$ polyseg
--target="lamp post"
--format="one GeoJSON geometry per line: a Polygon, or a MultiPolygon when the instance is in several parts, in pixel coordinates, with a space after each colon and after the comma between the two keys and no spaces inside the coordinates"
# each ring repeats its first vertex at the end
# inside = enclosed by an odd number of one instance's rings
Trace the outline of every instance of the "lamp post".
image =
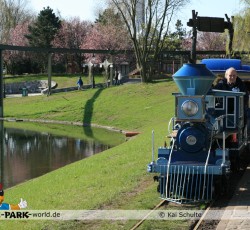
{"type": "Polygon", "coordinates": [[[95,64],[93,64],[92,73],[92,88],[95,88],[95,84],[94,71],[95,64]]]}
{"type": "Polygon", "coordinates": [[[95,89],[95,84],[93,72],[93,68],[94,64],[90,61],[88,62],[89,74],[89,79],[91,83],[93,89],[94,87],[95,89]]]}
{"type": "MultiPolygon", "coordinates": [[[[105,61],[102,63],[100,63],[104,66],[106,78],[106,82],[107,88],[109,86],[108,81],[108,67],[113,64],[111,62],[110,64],[106,58],[105,61]]],[[[111,80],[112,82],[112,79],[111,80]]]]}
{"type": "Polygon", "coordinates": [[[113,57],[111,54],[111,58],[110,71],[110,84],[112,87],[113,83],[113,57]]]}
{"type": "Polygon", "coordinates": [[[94,74],[95,60],[95,56],[93,53],[92,58],[88,64],[89,68],[89,72],[91,77],[91,80],[92,88],[95,88],[95,83],[94,74]],[[93,64],[92,62],[93,60],[93,64]]]}
{"type": "Polygon", "coordinates": [[[95,88],[95,84],[94,71],[95,64],[93,64],[92,69],[92,88],[95,88]]]}
{"type": "Polygon", "coordinates": [[[92,77],[92,67],[93,65],[91,61],[90,60],[87,64],[88,68],[89,82],[90,83],[91,83],[92,77]]]}
{"type": "Polygon", "coordinates": [[[3,97],[6,98],[6,89],[5,80],[6,70],[7,69],[3,68],[3,97]]]}

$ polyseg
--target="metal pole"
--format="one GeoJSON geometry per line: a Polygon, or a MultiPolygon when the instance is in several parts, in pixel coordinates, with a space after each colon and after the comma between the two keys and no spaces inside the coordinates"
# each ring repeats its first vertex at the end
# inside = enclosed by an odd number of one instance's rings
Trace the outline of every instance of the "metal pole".
{"type": "Polygon", "coordinates": [[[88,72],[89,84],[93,83],[92,82],[92,75],[91,77],[92,72],[91,68],[92,68],[89,62],[88,64],[88,72]]]}
{"type": "Polygon", "coordinates": [[[92,57],[93,65],[91,70],[92,72],[92,88],[95,88],[95,80],[94,76],[95,66],[95,54],[93,54],[92,57]]]}
{"type": "Polygon", "coordinates": [[[154,130],[152,130],[152,162],[154,162],[154,130]]]}
{"type": "Polygon", "coordinates": [[[89,61],[88,65],[88,69],[89,73],[88,71],[89,79],[89,83],[93,88],[93,83],[92,70],[93,65],[91,61],[89,61]]]}
{"type": "Polygon", "coordinates": [[[111,54],[111,63],[112,63],[110,67],[110,86],[114,85],[113,84],[113,68],[114,66],[113,61],[113,57],[111,54]]]}
{"type": "Polygon", "coordinates": [[[222,165],[225,165],[226,158],[225,154],[226,156],[225,145],[225,139],[226,139],[225,135],[225,131],[223,131],[223,154],[222,161],[222,165]]]}
{"type": "Polygon", "coordinates": [[[198,13],[193,10],[192,9],[192,13],[193,27],[192,42],[191,58],[191,62],[195,64],[196,62],[196,50],[197,34],[197,30],[196,25],[197,27],[196,19],[197,21],[197,15],[198,13]]]}
{"type": "Polygon", "coordinates": [[[92,72],[92,88],[95,88],[95,84],[94,71],[94,65],[93,63],[92,72]]]}
{"type": "Polygon", "coordinates": [[[180,59],[180,67],[183,66],[183,56],[181,56],[180,59]]]}
{"type": "Polygon", "coordinates": [[[48,53],[48,93],[47,94],[48,96],[51,95],[51,74],[52,70],[51,63],[51,58],[52,54],[50,53],[48,53]]]}
{"type": "Polygon", "coordinates": [[[0,117],[3,118],[3,105],[4,91],[3,76],[3,60],[2,55],[2,51],[0,48],[0,117]]]}
{"type": "Polygon", "coordinates": [[[4,162],[3,164],[4,158],[4,142],[5,144],[4,139],[5,139],[4,134],[4,121],[0,121],[0,146],[1,144],[0,149],[0,180],[3,184],[4,183],[4,179],[3,175],[4,169],[4,162]]]}

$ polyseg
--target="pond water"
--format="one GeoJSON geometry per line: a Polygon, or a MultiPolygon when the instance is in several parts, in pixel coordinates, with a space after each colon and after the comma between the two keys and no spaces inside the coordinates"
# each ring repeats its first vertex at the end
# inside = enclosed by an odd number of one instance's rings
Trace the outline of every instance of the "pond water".
{"type": "Polygon", "coordinates": [[[30,179],[35,178],[56,169],[71,163],[88,157],[113,147],[111,145],[92,139],[87,140],[55,135],[48,133],[42,133],[20,129],[12,128],[3,128],[2,133],[3,139],[1,143],[3,145],[1,148],[1,181],[4,185],[5,189],[30,179]]]}

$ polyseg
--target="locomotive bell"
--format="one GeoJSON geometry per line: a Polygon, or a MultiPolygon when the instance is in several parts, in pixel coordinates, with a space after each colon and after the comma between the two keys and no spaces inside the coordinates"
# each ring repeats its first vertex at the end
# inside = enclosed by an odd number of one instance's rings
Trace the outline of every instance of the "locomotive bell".
{"type": "Polygon", "coordinates": [[[184,64],[173,76],[173,78],[179,89],[182,95],[206,95],[210,88],[211,88],[212,84],[216,77],[209,69],[207,69],[205,64],[184,64]]]}

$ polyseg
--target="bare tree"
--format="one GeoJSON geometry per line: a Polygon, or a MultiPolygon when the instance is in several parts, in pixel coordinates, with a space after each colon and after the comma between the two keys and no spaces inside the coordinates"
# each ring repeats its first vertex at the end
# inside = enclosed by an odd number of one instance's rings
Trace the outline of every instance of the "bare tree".
{"type": "Polygon", "coordinates": [[[27,7],[28,7],[28,1],[26,0],[0,0],[0,43],[7,43],[9,36],[10,29],[15,28],[16,25],[27,20],[31,18],[31,16],[30,12],[27,7]]]}
{"type": "Polygon", "coordinates": [[[170,28],[170,24],[174,15],[179,9],[189,2],[189,0],[109,0],[117,8],[123,19],[125,23],[132,41],[135,54],[137,62],[137,67],[141,74],[142,80],[144,82],[148,82],[152,80],[154,69],[156,63],[160,53],[164,46],[164,39],[168,36],[170,28]]]}

